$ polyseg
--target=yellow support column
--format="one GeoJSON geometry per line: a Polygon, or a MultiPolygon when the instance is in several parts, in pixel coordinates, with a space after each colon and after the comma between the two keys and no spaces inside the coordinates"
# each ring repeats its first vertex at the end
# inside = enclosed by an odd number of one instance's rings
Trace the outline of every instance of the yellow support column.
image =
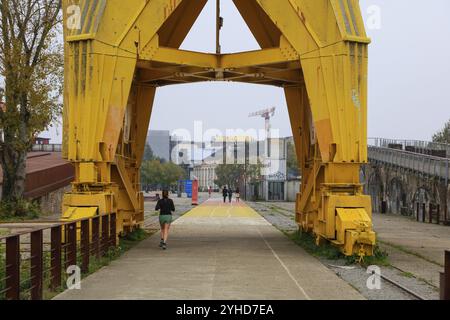
{"type": "Polygon", "coordinates": [[[296,143],[303,172],[303,184],[297,205],[297,220],[300,227],[315,234],[318,240],[326,239],[339,246],[346,255],[358,254],[362,256],[372,254],[375,236],[372,230],[370,198],[362,194],[362,187],[359,180],[360,165],[367,162],[367,49],[369,42],[365,32],[358,1],[324,0],[311,1],[303,0],[288,0],[282,1],[256,0],[299,54],[308,98],[306,102],[302,88],[294,89],[285,89],[296,143]],[[313,128],[314,136],[306,142],[305,135],[308,127],[313,128]],[[310,124],[304,115],[310,111],[312,115],[310,124]]]}

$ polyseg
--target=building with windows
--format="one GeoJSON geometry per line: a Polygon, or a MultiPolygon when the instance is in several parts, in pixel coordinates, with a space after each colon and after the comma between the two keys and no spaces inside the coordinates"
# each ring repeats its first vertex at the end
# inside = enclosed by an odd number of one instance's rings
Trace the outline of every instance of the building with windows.
{"type": "Polygon", "coordinates": [[[288,174],[287,165],[288,151],[287,144],[292,141],[292,137],[284,138],[274,138],[258,141],[246,136],[224,137],[216,137],[208,142],[202,142],[184,141],[181,137],[171,136],[169,131],[149,131],[148,141],[155,156],[185,167],[191,179],[198,179],[200,190],[205,191],[210,187],[216,190],[222,187],[215,184],[217,178],[216,169],[221,164],[262,164],[261,176],[258,181],[248,182],[244,176],[239,183],[239,187],[244,198],[252,200],[281,201],[295,201],[299,181],[298,177],[293,178],[288,174]]]}
{"type": "Polygon", "coordinates": [[[166,161],[170,161],[170,143],[171,139],[170,135],[170,131],[160,130],[150,130],[147,137],[147,144],[149,144],[153,152],[154,156],[166,161]]]}
{"type": "Polygon", "coordinates": [[[259,181],[249,182],[243,177],[239,184],[240,191],[246,199],[256,200],[277,201],[284,201],[288,200],[287,158],[287,142],[289,138],[274,138],[264,141],[252,141],[249,139],[240,139],[229,138],[220,140],[216,144],[217,148],[200,162],[194,164],[191,178],[196,178],[199,182],[199,186],[201,190],[207,190],[210,185],[216,189],[222,187],[215,185],[216,175],[215,170],[219,164],[262,164],[261,175],[259,181]]]}

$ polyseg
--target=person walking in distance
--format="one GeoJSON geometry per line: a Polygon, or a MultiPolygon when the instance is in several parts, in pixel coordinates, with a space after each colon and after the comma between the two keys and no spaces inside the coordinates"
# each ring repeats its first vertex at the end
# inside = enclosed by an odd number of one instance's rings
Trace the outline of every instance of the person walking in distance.
{"type": "Polygon", "coordinates": [[[208,189],[209,197],[210,199],[211,197],[212,192],[212,188],[210,185],[208,189]]]}
{"type": "Polygon", "coordinates": [[[222,191],[223,197],[224,202],[223,200],[224,204],[225,203],[228,195],[228,191],[226,186],[224,186],[222,191]]]}
{"type": "Polygon", "coordinates": [[[229,187],[228,190],[228,195],[229,201],[231,204],[232,200],[233,191],[231,187],[229,187]]]}
{"type": "Polygon", "coordinates": [[[170,226],[172,222],[172,214],[175,210],[175,208],[173,200],[169,198],[169,193],[166,189],[162,193],[162,198],[156,203],[155,211],[160,211],[159,220],[161,228],[161,236],[160,247],[165,250],[167,249],[167,241],[169,233],[170,226]]]}
{"type": "Polygon", "coordinates": [[[236,194],[236,202],[238,202],[239,204],[240,200],[240,192],[239,188],[236,188],[235,192],[236,194]]]}

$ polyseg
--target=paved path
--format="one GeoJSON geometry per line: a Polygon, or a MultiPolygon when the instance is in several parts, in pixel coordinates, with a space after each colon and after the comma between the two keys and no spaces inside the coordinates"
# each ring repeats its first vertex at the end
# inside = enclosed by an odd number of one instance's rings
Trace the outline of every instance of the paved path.
{"type": "Polygon", "coordinates": [[[173,225],[167,251],[163,251],[158,246],[160,236],[156,235],[144,241],[126,253],[120,258],[82,281],[81,290],[66,291],[55,299],[300,299],[364,299],[359,293],[318,261],[296,245],[245,204],[223,204],[216,200],[209,200],[180,218],[173,225]]]}
{"type": "Polygon", "coordinates": [[[446,226],[426,223],[421,223],[399,215],[383,214],[373,214],[373,222],[379,238],[394,245],[399,246],[409,251],[414,252],[430,260],[443,265],[444,263],[444,251],[450,249],[450,227],[446,226]]]}
{"type": "Polygon", "coordinates": [[[373,221],[378,238],[381,243],[381,247],[389,252],[389,259],[392,265],[406,272],[409,272],[439,288],[439,272],[443,271],[444,259],[444,251],[450,249],[450,227],[446,226],[426,223],[421,223],[402,216],[386,214],[373,214],[373,221]]]}

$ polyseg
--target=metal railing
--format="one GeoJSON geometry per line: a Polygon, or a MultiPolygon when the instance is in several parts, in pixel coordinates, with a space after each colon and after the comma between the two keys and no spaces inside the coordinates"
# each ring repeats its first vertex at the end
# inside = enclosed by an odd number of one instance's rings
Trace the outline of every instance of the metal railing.
{"type": "Polygon", "coordinates": [[[60,144],[34,144],[32,147],[32,151],[35,152],[62,152],[62,145],[60,144]]]}
{"type": "Polygon", "coordinates": [[[368,146],[369,158],[372,161],[378,161],[387,164],[393,165],[425,174],[429,176],[436,177],[446,180],[445,181],[447,185],[450,177],[449,173],[450,159],[437,157],[421,154],[384,147],[368,146]]]}
{"type": "Polygon", "coordinates": [[[445,158],[450,158],[450,144],[430,142],[431,141],[411,140],[392,139],[378,138],[368,138],[368,145],[371,146],[383,148],[392,148],[410,152],[417,153],[434,156],[445,158]]]}
{"type": "MultiPolygon", "coordinates": [[[[88,273],[92,259],[99,259],[107,253],[111,247],[117,247],[116,225],[116,213],[68,222],[55,222],[42,227],[36,227],[28,230],[0,236],[0,299],[15,300],[25,299],[38,300],[43,299],[45,289],[54,292],[62,288],[62,282],[68,268],[72,266],[79,266],[81,273],[88,273]]],[[[5,227],[0,223],[0,229],[10,228],[14,230],[18,226],[5,227]]]]}

